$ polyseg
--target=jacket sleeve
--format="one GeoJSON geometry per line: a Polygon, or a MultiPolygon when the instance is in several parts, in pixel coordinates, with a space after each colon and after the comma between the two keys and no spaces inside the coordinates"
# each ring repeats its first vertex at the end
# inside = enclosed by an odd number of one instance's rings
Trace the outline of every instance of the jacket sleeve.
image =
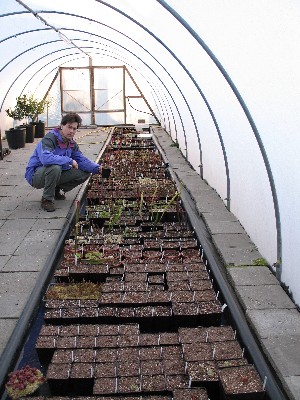
{"type": "Polygon", "coordinates": [[[57,165],[64,166],[64,169],[70,169],[72,165],[72,158],[69,157],[64,155],[57,155],[53,153],[56,147],[56,142],[55,138],[52,138],[51,135],[48,135],[43,138],[41,142],[41,146],[39,149],[39,156],[40,160],[44,166],[53,165],[57,165]]]}
{"type": "Polygon", "coordinates": [[[79,149],[78,144],[74,149],[72,153],[72,157],[78,164],[79,169],[83,170],[83,171],[95,174],[99,173],[99,164],[96,163],[85,157],[79,149]]]}

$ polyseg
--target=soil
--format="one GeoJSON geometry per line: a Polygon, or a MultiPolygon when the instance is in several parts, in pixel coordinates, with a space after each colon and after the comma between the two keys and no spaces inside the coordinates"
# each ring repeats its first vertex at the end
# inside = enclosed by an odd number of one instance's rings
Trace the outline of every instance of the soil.
{"type": "Polygon", "coordinates": [[[185,362],[182,358],[180,359],[173,359],[175,360],[169,359],[164,359],[163,362],[163,370],[166,375],[180,375],[185,374],[185,362]]]}
{"type": "Polygon", "coordinates": [[[93,389],[93,394],[95,395],[99,395],[103,394],[107,395],[108,394],[112,394],[116,393],[117,383],[116,378],[110,377],[106,378],[99,378],[95,379],[93,389]]]}
{"type": "Polygon", "coordinates": [[[161,332],[159,335],[159,345],[179,345],[179,337],[177,332],[161,332]]]}
{"type": "Polygon", "coordinates": [[[116,364],[112,362],[104,362],[102,363],[97,363],[95,364],[95,368],[94,375],[97,380],[97,378],[112,377],[116,377],[116,364]]]}
{"type": "Polygon", "coordinates": [[[46,377],[48,381],[51,380],[63,380],[67,381],[69,379],[69,375],[71,367],[71,363],[65,363],[63,364],[50,364],[49,368],[48,369],[46,377]]]}
{"type": "Polygon", "coordinates": [[[142,347],[148,346],[152,346],[159,345],[159,338],[158,334],[148,333],[150,334],[145,333],[141,333],[139,337],[139,345],[142,347]]]}
{"type": "Polygon", "coordinates": [[[117,349],[115,348],[112,349],[108,348],[104,348],[100,349],[96,349],[95,352],[95,362],[97,363],[116,362],[118,354],[117,353],[117,349]]]}
{"type": "Polygon", "coordinates": [[[128,360],[126,361],[118,361],[117,363],[116,372],[118,377],[124,377],[129,376],[131,377],[136,376],[140,376],[140,365],[139,361],[135,360],[128,360]]]}
{"type": "Polygon", "coordinates": [[[203,362],[193,361],[191,362],[187,362],[187,371],[188,375],[191,380],[192,384],[196,384],[198,385],[204,382],[210,381],[211,382],[218,382],[219,380],[218,370],[214,361],[207,361],[203,362]]]}
{"type": "Polygon", "coordinates": [[[194,343],[205,342],[206,340],[206,332],[205,328],[200,327],[192,328],[188,328],[190,327],[184,328],[180,327],[178,330],[179,334],[179,341],[184,344],[187,343],[194,343]]]}
{"type": "Polygon", "coordinates": [[[182,389],[178,388],[180,389],[175,389],[173,392],[173,400],[209,400],[207,392],[205,388],[196,388],[182,389]]]}
{"type": "Polygon", "coordinates": [[[212,343],[214,355],[215,360],[225,360],[243,358],[243,351],[240,345],[237,341],[232,340],[230,341],[219,342],[214,342],[212,343]]]}
{"type": "Polygon", "coordinates": [[[122,376],[117,378],[117,389],[118,393],[133,393],[140,392],[141,390],[141,380],[139,376],[122,376]]]}
{"type": "Polygon", "coordinates": [[[196,303],[203,302],[207,302],[212,301],[216,299],[216,294],[213,289],[209,289],[205,290],[196,290],[192,293],[194,293],[194,300],[196,303]]]}
{"type": "Polygon", "coordinates": [[[161,347],[159,346],[153,346],[149,347],[142,347],[140,350],[140,359],[141,361],[146,360],[160,360],[161,358],[161,347]]]}
{"type": "Polygon", "coordinates": [[[210,327],[206,328],[207,335],[208,337],[208,341],[212,342],[216,342],[218,341],[222,342],[227,341],[231,341],[235,339],[235,334],[233,328],[230,326],[222,326],[218,327],[210,327]]]}
{"type": "Polygon", "coordinates": [[[161,392],[166,390],[166,385],[165,376],[162,374],[159,374],[155,375],[142,375],[141,383],[141,387],[143,392],[161,392]]]}
{"type": "Polygon", "coordinates": [[[213,349],[211,344],[209,343],[188,343],[183,345],[183,355],[184,359],[188,362],[192,361],[196,361],[213,360],[213,349]]]}
{"type": "Polygon", "coordinates": [[[95,351],[92,349],[75,349],[72,354],[72,361],[76,363],[91,363],[95,361],[95,351]]]}
{"type": "Polygon", "coordinates": [[[186,302],[190,303],[194,302],[194,293],[190,290],[172,290],[172,298],[171,296],[172,302],[180,302],[184,303],[186,302]]]}
{"type": "Polygon", "coordinates": [[[178,360],[182,359],[182,346],[176,346],[172,345],[170,346],[162,346],[161,349],[162,356],[163,360],[171,359],[174,360],[178,360]]]}
{"type": "Polygon", "coordinates": [[[73,359],[73,354],[72,350],[68,349],[70,350],[55,350],[55,351],[51,360],[51,363],[55,364],[56,363],[60,364],[63,363],[71,363],[73,359]]]}
{"type": "Polygon", "coordinates": [[[73,363],[71,367],[70,374],[70,379],[79,379],[77,378],[84,379],[89,379],[94,377],[94,364],[92,363],[73,363]]]}
{"type": "Polygon", "coordinates": [[[166,376],[166,389],[169,390],[173,391],[176,388],[188,388],[189,386],[189,380],[186,375],[187,374],[179,374],[175,375],[170,375],[166,376]]]}
{"type": "MultiPolygon", "coordinates": [[[[240,394],[240,395],[252,393],[256,395],[255,399],[259,399],[263,398],[264,393],[263,389],[262,382],[255,368],[251,365],[245,365],[247,366],[231,367],[222,369],[219,373],[220,377],[221,386],[226,396],[231,395],[235,395],[240,394]]],[[[241,395],[240,399],[244,398],[241,395]]]]}
{"type": "Polygon", "coordinates": [[[151,375],[155,374],[155,375],[164,373],[163,372],[163,365],[161,360],[142,360],[141,363],[141,374],[144,375],[151,375]]]}

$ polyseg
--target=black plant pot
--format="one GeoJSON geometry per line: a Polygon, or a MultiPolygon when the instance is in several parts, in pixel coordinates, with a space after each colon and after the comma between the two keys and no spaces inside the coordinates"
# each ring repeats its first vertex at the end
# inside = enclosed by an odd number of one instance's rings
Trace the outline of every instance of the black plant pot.
{"type": "Polygon", "coordinates": [[[35,138],[43,138],[45,134],[45,123],[41,121],[34,123],[35,127],[35,138]]]}
{"type": "Polygon", "coordinates": [[[24,148],[26,143],[26,131],[25,127],[23,128],[19,127],[14,129],[6,130],[5,132],[8,145],[9,148],[12,149],[24,148]]]}
{"type": "Polygon", "coordinates": [[[27,125],[26,126],[26,143],[32,143],[34,142],[35,132],[35,125],[31,124],[27,125]]]}
{"type": "Polygon", "coordinates": [[[107,179],[109,178],[111,173],[111,169],[107,167],[103,167],[102,170],[102,177],[107,179]]]}

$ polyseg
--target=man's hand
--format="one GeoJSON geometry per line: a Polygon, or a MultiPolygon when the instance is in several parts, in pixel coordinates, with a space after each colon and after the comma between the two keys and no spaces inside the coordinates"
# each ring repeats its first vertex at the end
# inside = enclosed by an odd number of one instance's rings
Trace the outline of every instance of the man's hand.
{"type": "Polygon", "coordinates": [[[72,168],[77,169],[78,169],[78,164],[74,159],[72,162],[72,168]]]}

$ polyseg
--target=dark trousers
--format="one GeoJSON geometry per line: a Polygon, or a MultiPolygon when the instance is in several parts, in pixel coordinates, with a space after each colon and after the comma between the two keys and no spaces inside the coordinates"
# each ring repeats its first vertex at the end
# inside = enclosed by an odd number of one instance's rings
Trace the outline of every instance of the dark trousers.
{"type": "Polygon", "coordinates": [[[83,183],[90,175],[90,173],[83,171],[79,169],[62,170],[61,166],[57,165],[52,165],[45,167],[39,167],[35,172],[33,176],[32,186],[38,189],[43,188],[43,196],[45,199],[53,201],[55,194],[55,189],[58,188],[62,189],[64,192],[68,192],[77,186],[83,183]]]}

